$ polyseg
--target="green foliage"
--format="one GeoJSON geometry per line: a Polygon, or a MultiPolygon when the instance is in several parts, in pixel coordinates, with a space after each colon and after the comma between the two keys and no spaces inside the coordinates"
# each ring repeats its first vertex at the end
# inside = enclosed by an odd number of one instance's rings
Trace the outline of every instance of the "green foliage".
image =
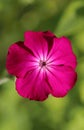
{"type": "Polygon", "coordinates": [[[71,3],[66,7],[66,8],[63,13],[61,18],[58,24],[58,27],[56,29],[56,33],[62,35],[72,35],[76,33],[78,33],[82,30],[84,30],[84,1],[79,1],[75,2],[75,1],[71,3]]]}
{"type": "Polygon", "coordinates": [[[0,130],[84,130],[84,76],[84,1],[82,0],[27,0],[0,0],[0,55],[0,130]],[[13,78],[7,74],[5,67],[5,63],[7,52],[9,45],[15,42],[15,41],[22,40],[24,39],[23,34],[25,30],[50,30],[56,34],[57,36],[61,36],[63,35],[67,36],[71,39],[73,48],[77,56],[78,62],[77,70],[78,74],[78,80],[76,85],[70,93],[64,98],[60,99],[49,96],[49,97],[46,101],[42,102],[29,101],[28,99],[24,99],[18,95],[16,91],[15,90],[14,78],[13,78]]]}

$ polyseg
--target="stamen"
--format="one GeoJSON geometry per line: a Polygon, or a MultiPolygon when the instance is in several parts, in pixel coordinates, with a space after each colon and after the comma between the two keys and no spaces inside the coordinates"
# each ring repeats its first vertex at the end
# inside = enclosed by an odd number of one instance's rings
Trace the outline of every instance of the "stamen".
{"type": "Polygon", "coordinates": [[[46,64],[46,62],[42,62],[42,66],[45,66],[46,64]]]}
{"type": "Polygon", "coordinates": [[[46,61],[44,61],[40,60],[39,65],[42,67],[46,66],[46,61]]]}

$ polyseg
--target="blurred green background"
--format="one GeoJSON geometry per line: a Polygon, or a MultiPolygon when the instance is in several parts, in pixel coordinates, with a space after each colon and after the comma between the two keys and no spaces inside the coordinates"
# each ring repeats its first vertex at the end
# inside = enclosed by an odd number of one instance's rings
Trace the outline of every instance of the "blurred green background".
{"type": "Polygon", "coordinates": [[[84,0],[0,0],[0,130],[84,130],[84,0]],[[72,42],[73,49],[75,53],[77,56],[78,63],[77,70],[78,76],[78,80],[75,86],[72,91],[70,91],[68,95],[66,97],[62,98],[56,98],[49,96],[49,97],[45,102],[30,101],[19,96],[15,90],[14,78],[7,79],[9,78],[6,77],[9,77],[7,73],[5,68],[5,64],[6,56],[9,45],[17,41],[25,39],[23,35],[25,30],[36,30],[36,31],[40,30],[44,31],[46,30],[50,30],[54,33],[59,37],[63,35],[67,36],[72,42]]]}

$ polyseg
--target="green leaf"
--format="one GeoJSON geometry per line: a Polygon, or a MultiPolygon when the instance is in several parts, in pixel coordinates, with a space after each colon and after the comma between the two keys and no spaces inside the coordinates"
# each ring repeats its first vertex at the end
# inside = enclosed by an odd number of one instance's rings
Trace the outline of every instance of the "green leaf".
{"type": "Polygon", "coordinates": [[[61,35],[71,35],[76,33],[79,32],[84,29],[84,1],[75,1],[71,3],[70,3],[66,9],[65,10],[59,22],[57,27],[56,28],[55,33],[60,36],[61,35]]]}

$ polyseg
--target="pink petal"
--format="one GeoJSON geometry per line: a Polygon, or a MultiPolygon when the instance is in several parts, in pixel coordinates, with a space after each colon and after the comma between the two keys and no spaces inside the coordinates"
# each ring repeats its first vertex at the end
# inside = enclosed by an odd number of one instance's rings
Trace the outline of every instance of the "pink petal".
{"type": "Polygon", "coordinates": [[[29,71],[24,78],[18,78],[16,81],[16,89],[17,91],[22,97],[31,99],[32,100],[37,100],[42,101],[46,99],[47,98],[50,91],[46,82],[45,77],[45,73],[40,71],[41,70],[36,69],[38,70],[29,71]]]}
{"type": "Polygon", "coordinates": [[[35,65],[34,65],[36,61],[35,62],[35,57],[33,56],[31,51],[27,48],[24,46],[23,42],[18,42],[13,44],[12,44],[9,49],[6,62],[6,67],[9,73],[18,77],[23,77],[28,70],[36,68],[35,67],[35,65]]]}
{"type": "Polygon", "coordinates": [[[70,41],[65,37],[61,37],[63,38],[54,38],[54,43],[50,52],[47,59],[51,66],[52,65],[64,65],[72,67],[72,68],[76,68],[77,63],[75,54],[73,52],[70,41]]]}
{"type": "Polygon", "coordinates": [[[53,33],[49,31],[44,31],[46,32],[42,32],[43,36],[50,37],[56,37],[53,33]]]}
{"type": "Polygon", "coordinates": [[[46,40],[48,44],[48,55],[49,53],[52,48],[54,40],[55,37],[56,39],[56,37],[52,32],[48,31],[44,32],[43,31],[43,36],[46,40]]]}
{"type": "Polygon", "coordinates": [[[66,66],[60,66],[62,67],[57,66],[53,66],[53,67],[47,70],[47,73],[48,81],[52,89],[51,92],[52,95],[56,97],[61,97],[65,96],[68,92],[68,91],[72,89],[76,82],[77,76],[76,72],[71,68],[70,68],[66,66]]]}
{"type": "Polygon", "coordinates": [[[24,41],[25,46],[26,46],[32,50],[34,52],[35,56],[43,60],[44,59],[45,60],[47,56],[48,52],[48,46],[51,46],[49,45],[53,43],[50,43],[50,40],[52,40],[54,36],[51,32],[48,31],[44,32],[37,32],[27,31],[29,32],[25,32],[24,37],[25,35],[25,43],[24,41]]]}

